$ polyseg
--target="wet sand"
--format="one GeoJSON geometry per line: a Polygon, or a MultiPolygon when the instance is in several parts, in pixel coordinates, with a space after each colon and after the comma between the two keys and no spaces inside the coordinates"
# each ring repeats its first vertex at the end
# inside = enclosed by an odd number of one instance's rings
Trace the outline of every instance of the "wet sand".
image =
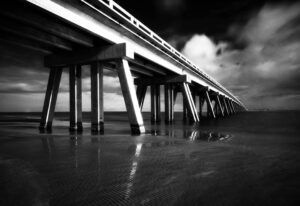
{"type": "Polygon", "coordinates": [[[147,134],[139,136],[131,136],[127,120],[126,114],[114,113],[106,115],[105,134],[92,136],[87,114],[83,133],[69,133],[68,128],[67,116],[60,114],[55,122],[52,133],[39,133],[38,126],[38,114],[0,114],[0,205],[300,205],[300,112],[249,112],[222,119],[202,121],[200,126],[185,124],[176,117],[177,121],[171,125],[166,125],[162,122],[158,125],[150,125],[149,114],[145,114],[147,134]]]}

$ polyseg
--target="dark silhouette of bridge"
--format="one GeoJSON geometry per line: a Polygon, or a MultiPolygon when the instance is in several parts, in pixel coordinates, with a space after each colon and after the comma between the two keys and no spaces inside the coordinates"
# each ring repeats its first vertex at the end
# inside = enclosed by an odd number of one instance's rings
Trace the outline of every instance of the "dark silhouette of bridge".
{"type": "Polygon", "coordinates": [[[102,131],[104,123],[103,90],[103,69],[110,69],[118,74],[131,128],[133,133],[145,133],[143,118],[141,112],[148,86],[151,91],[151,121],[156,122],[161,121],[160,95],[160,86],[164,85],[165,121],[171,123],[174,119],[174,106],[178,92],[183,94],[183,117],[193,122],[199,122],[205,105],[209,116],[213,118],[227,116],[246,109],[242,103],[229,91],[199,68],[174,48],[120,6],[111,0],[15,0],[7,2],[0,10],[1,22],[2,40],[18,44],[45,54],[44,63],[50,72],[40,124],[40,128],[51,129],[56,101],[63,69],[69,69],[70,107],[70,129],[82,130],[82,95],[81,74],[83,65],[90,65],[91,83],[91,97],[92,129],[96,131],[102,131]],[[196,104],[197,100],[199,107],[197,111],[196,104]]]}

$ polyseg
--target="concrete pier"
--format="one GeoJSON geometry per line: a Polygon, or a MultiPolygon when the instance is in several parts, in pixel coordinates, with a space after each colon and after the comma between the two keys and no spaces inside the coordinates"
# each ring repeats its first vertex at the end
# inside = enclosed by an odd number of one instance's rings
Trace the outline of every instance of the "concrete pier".
{"type": "Polygon", "coordinates": [[[207,105],[207,110],[209,111],[207,111],[210,117],[215,118],[216,118],[212,103],[210,97],[208,90],[207,92],[206,90],[204,94],[207,105]]]}
{"type": "Polygon", "coordinates": [[[70,130],[82,130],[82,91],[81,70],[81,66],[79,65],[71,65],[69,68],[69,92],[70,98],[69,96],[70,106],[70,130]]]}
{"type": "Polygon", "coordinates": [[[216,95],[216,98],[215,96],[217,104],[222,117],[224,117],[224,109],[222,107],[221,102],[219,96],[220,95],[216,95]]]}
{"type": "Polygon", "coordinates": [[[193,100],[189,86],[187,83],[182,83],[180,86],[182,91],[183,97],[188,113],[190,116],[192,121],[195,122],[199,122],[199,117],[193,100]]]}
{"type": "Polygon", "coordinates": [[[54,113],[57,98],[62,72],[62,68],[58,68],[52,67],[54,68],[50,68],[50,72],[48,82],[45,98],[44,103],[41,119],[40,125],[40,129],[46,129],[50,130],[52,126],[52,124],[54,113]]]}
{"type": "Polygon", "coordinates": [[[145,133],[145,129],[143,120],[137,97],[131,72],[130,73],[130,68],[127,60],[123,59],[122,59],[117,62],[118,74],[124,99],[130,124],[132,133],[134,134],[138,134],[145,133]]]}
{"type": "Polygon", "coordinates": [[[151,122],[155,123],[156,122],[160,122],[161,120],[161,109],[160,92],[160,85],[154,84],[155,85],[151,85],[151,122]]]}
{"type": "Polygon", "coordinates": [[[103,66],[104,65],[99,62],[95,62],[91,64],[91,73],[90,71],[91,77],[91,127],[92,131],[96,132],[101,131],[99,132],[103,132],[104,128],[104,99],[103,94],[104,96],[103,89],[103,66]]]}
{"type": "Polygon", "coordinates": [[[173,121],[174,119],[174,89],[172,84],[167,84],[163,87],[165,87],[165,122],[168,123],[173,121]]]}

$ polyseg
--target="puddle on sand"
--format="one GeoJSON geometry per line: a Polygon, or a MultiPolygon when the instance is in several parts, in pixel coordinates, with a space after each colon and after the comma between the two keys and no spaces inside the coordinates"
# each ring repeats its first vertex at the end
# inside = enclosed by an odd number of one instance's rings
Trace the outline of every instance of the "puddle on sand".
{"type": "Polygon", "coordinates": [[[227,141],[231,139],[232,137],[232,135],[219,132],[203,131],[198,130],[200,129],[182,130],[178,129],[180,130],[172,129],[174,130],[151,130],[146,133],[153,135],[151,136],[160,136],[165,137],[163,136],[181,138],[188,139],[191,141],[204,141],[208,142],[223,141],[227,141]]]}
{"type": "Polygon", "coordinates": [[[195,130],[191,132],[190,133],[190,134],[184,137],[187,138],[191,141],[197,141],[197,140],[209,142],[222,141],[227,141],[232,138],[232,135],[228,134],[224,134],[219,132],[199,131],[195,130]]]}

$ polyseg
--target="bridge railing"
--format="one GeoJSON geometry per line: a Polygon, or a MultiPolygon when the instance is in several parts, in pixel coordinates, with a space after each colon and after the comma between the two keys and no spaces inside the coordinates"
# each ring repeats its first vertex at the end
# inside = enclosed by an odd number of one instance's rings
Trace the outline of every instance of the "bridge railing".
{"type": "Polygon", "coordinates": [[[82,2],[103,14],[103,9],[107,10],[111,12],[110,17],[114,17],[113,19],[123,24],[133,30],[143,38],[156,46],[164,52],[169,56],[173,57],[173,59],[189,68],[191,70],[199,74],[214,85],[216,86],[225,93],[230,96],[237,101],[241,103],[236,97],[218,82],[214,79],[208,75],[202,70],[199,68],[190,60],[173,47],[145,25],[133,16],[118,4],[112,0],[79,0],[82,2]]]}

